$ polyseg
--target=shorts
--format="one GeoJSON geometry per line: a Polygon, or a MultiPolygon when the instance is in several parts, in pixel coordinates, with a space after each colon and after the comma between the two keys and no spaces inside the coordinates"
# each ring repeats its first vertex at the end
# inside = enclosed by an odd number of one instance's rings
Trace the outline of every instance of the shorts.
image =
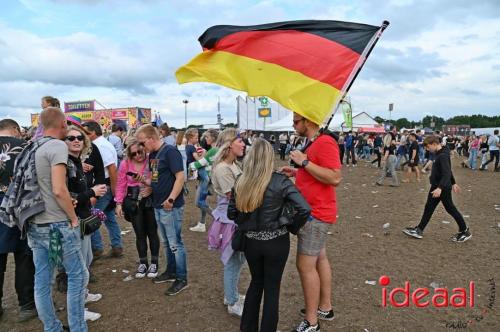
{"type": "Polygon", "coordinates": [[[408,163],[408,167],[413,168],[417,167],[419,162],[419,160],[417,159],[413,160],[410,160],[408,163]]]}
{"type": "Polygon", "coordinates": [[[298,246],[297,253],[301,255],[314,256],[318,256],[320,252],[326,245],[327,234],[331,226],[331,223],[326,223],[316,219],[312,219],[305,224],[300,230],[297,235],[298,237],[298,246]]]}

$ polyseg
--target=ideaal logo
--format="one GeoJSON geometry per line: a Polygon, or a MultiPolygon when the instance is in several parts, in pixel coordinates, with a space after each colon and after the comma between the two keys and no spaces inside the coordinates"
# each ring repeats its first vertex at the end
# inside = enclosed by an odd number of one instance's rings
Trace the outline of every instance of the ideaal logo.
{"type": "Polygon", "coordinates": [[[436,308],[453,306],[451,307],[468,307],[473,308],[475,299],[475,282],[470,280],[468,288],[454,288],[451,292],[446,288],[436,288],[431,292],[427,287],[420,287],[413,290],[411,288],[410,282],[406,280],[404,287],[398,287],[394,288],[388,293],[387,287],[390,283],[390,278],[384,275],[379,278],[379,283],[382,287],[382,306],[387,307],[388,303],[394,307],[409,307],[411,303],[417,307],[426,307],[432,304],[436,308]],[[403,294],[405,299],[401,302],[397,302],[395,298],[397,294],[403,294]]]}
{"type": "Polygon", "coordinates": [[[493,309],[496,297],[496,286],[494,278],[488,280],[490,292],[489,290],[488,304],[482,308],[475,305],[475,296],[476,290],[474,281],[469,282],[468,288],[454,288],[450,291],[446,288],[436,288],[432,291],[425,287],[420,287],[413,290],[411,288],[410,282],[406,281],[404,287],[398,287],[394,288],[388,292],[387,286],[390,284],[390,278],[384,275],[379,278],[379,283],[382,287],[382,306],[386,308],[389,304],[394,307],[410,307],[410,302],[417,307],[426,307],[430,305],[439,308],[453,306],[451,307],[461,308],[468,307],[480,310],[478,314],[471,315],[464,320],[447,321],[445,324],[446,328],[459,329],[464,329],[485,319],[489,313],[493,309]],[[401,303],[396,300],[397,294],[402,294],[404,299],[401,303]]]}

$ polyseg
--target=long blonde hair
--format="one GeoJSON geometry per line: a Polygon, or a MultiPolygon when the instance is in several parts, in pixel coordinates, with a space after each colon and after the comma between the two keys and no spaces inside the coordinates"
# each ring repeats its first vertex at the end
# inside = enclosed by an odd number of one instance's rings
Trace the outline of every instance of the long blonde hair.
{"type": "Polygon", "coordinates": [[[235,185],[236,201],[236,206],[239,211],[246,212],[251,212],[261,206],[263,201],[265,191],[271,179],[274,168],[274,152],[270,143],[263,139],[257,138],[252,144],[252,148],[246,156],[243,162],[243,172],[235,185]]]}
{"type": "Polygon", "coordinates": [[[92,150],[91,140],[83,129],[79,127],[74,125],[70,125],[69,127],[68,125],[67,131],[68,133],[73,130],[79,132],[84,138],[82,146],[82,150],[80,152],[80,158],[82,161],[87,159],[87,158],[90,154],[92,150]]]}
{"type": "Polygon", "coordinates": [[[216,165],[223,161],[228,157],[230,150],[230,146],[232,142],[238,138],[238,131],[234,128],[226,128],[218,135],[217,140],[215,145],[218,149],[218,151],[214,158],[213,167],[214,169],[216,165]]]}

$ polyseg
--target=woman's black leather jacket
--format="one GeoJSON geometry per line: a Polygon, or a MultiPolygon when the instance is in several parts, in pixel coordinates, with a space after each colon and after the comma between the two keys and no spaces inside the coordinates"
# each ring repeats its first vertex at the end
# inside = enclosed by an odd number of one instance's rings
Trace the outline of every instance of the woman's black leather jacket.
{"type": "Polygon", "coordinates": [[[228,207],[228,218],[235,221],[241,231],[272,231],[280,228],[284,226],[298,230],[307,220],[311,212],[311,208],[304,198],[298,191],[292,181],[282,174],[274,172],[270,182],[265,191],[262,205],[251,213],[245,213],[237,210],[236,205],[236,198],[233,189],[233,194],[228,207]],[[288,205],[286,209],[294,213],[283,213],[283,208],[288,205]]]}

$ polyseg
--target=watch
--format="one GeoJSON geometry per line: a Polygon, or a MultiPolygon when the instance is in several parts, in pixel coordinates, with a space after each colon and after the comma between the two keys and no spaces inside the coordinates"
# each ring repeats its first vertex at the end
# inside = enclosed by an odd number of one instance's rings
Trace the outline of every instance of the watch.
{"type": "Polygon", "coordinates": [[[174,203],[174,199],[172,198],[168,198],[167,201],[168,203],[173,204],[174,203]]]}
{"type": "Polygon", "coordinates": [[[310,161],[306,159],[302,161],[301,166],[305,168],[308,164],[309,162],[310,161]]]}

